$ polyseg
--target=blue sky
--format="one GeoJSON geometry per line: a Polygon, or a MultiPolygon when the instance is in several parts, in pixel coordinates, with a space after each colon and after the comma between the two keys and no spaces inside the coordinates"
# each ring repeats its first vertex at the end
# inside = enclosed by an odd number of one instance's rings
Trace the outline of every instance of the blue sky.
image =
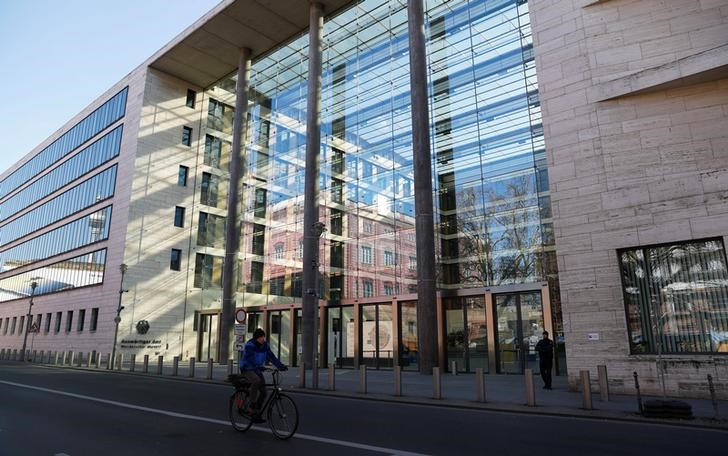
{"type": "Polygon", "coordinates": [[[0,136],[2,143],[0,154],[0,174],[19,160],[112,85],[118,81],[220,1],[212,0],[0,0],[0,136]]]}

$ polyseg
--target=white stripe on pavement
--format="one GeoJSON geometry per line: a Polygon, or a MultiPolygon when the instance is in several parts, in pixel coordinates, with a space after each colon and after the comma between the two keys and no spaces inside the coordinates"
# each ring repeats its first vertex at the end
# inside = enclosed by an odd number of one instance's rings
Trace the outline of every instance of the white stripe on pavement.
{"type": "MultiPolygon", "coordinates": [[[[179,418],[194,420],[229,426],[231,424],[227,421],[197,416],[146,407],[89,396],[88,396],[18,383],[0,380],[1,384],[30,389],[59,395],[81,399],[122,407],[179,418]]],[[[384,453],[391,455],[402,456],[425,456],[424,454],[404,451],[388,448],[322,437],[311,435],[296,433],[293,438],[318,442],[384,453]]],[[[271,429],[253,425],[252,429],[257,431],[271,433],[271,429]]]]}

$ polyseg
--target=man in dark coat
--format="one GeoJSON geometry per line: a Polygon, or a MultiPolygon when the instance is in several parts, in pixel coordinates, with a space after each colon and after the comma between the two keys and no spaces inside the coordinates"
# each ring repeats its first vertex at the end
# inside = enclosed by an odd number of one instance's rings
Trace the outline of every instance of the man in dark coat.
{"type": "Polygon", "coordinates": [[[544,382],[544,389],[552,389],[551,385],[552,381],[552,370],[554,350],[554,343],[549,339],[549,335],[547,331],[543,331],[543,339],[538,342],[535,348],[539,355],[539,366],[541,375],[544,382]]]}

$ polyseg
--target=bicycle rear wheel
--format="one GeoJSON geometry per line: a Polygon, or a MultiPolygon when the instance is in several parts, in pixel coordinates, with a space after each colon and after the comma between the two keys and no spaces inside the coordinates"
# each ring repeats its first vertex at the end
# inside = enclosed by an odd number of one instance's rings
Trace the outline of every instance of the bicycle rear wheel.
{"type": "Polygon", "coordinates": [[[296,431],[298,424],[298,413],[296,405],[290,397],[284,394],[278,394],[277,397],[273,398],[268,408],[267,419],[270,427],[274,435],[280,439],[284,440],[293,436],[296,431]]]}
{"type": "Polygon", "coordinates": [[[229,419],[234,429],[241,432],[247,431],[252,425],[252,417],[243,411],[243,407],[247,399],[247,395],[245,391],[236,390],[230,397],[229,402],[229,419]]]}

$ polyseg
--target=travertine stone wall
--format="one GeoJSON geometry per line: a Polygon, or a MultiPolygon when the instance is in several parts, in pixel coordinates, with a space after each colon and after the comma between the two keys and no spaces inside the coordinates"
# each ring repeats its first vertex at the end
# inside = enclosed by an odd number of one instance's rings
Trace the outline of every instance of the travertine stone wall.
{"type": "MultiPolygon", "coordinates": [[[[548,159],[570,381],[574,387],[580,369],[590,369],[596,379],[596,365],[607,363],[614,389],[633,391],[632,371],[639,372],[643,389],[654,393],[660,389],[654,356],[630,355],[616,249],[661,243],[728,235],[728,10],[728,2],[721,0],[530,0],[530,5],[548,159]],[[599,340],[587,340],[590,333],[599,333],[599,340]]],[[[706,396],[706,374],[717,377],[721,394],[728,397],[728,360],[726,356],[668,356],[667,390],[673,395],[706,396]]]]}

